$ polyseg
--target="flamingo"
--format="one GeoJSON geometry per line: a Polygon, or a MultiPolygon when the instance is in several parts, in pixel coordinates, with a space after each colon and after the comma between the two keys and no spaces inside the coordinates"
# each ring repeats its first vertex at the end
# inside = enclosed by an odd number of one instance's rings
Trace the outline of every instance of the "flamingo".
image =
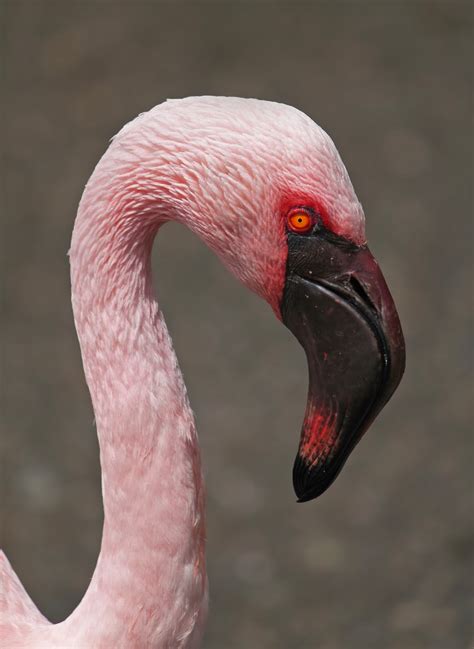
{"type": "Polygon", "coordinates": [[[61,623],[51,624],[34,605],[2,552],[0,566],[0,643],[2,647],[111,649],[150,648],[190,649],[200,646],[208,608],[208,591],[205,560],[205,498],[198,440],[194,420],[172,342],[151,285],[150,253],[155,235],[166,221],[179,221],[198,235],[246,287],[261,296],[305,348],[309,369],[308,401],[292,478],[299,502],[311,500],[327,490],[359,439],[397,387],[404,369],[404,342],[396,309],[383,277],[366,244],[363,211],[338,152],[329,136],[307,116],[291,106],[261,100],[221,97],[194,97],[164,102],[122,127],[97,165],[83,193],[73,231],[70,254],[73,311],[100,444],[104,521],[100,553],[89,587],[76,609],[61,623]]]}

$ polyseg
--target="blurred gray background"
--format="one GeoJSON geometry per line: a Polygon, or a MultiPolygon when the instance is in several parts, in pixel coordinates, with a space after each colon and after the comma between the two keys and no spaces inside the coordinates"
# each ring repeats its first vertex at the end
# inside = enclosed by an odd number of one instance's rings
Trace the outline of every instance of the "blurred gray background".
{"type": "Polygon", "coordinates": [[[78,201],[86,181],[108,141],[124,122],[168,97],[202,94],[253,96],[294,104],[320,123],[334,137],[366,211],[369,240],[395,297],[406,335],[408,364],[401,388],[357,448],[335,485],[319,500],[297,506],[291,484],[291,470],[305,404],[307,375],[304,352],[266,306],[235,282],[198,240],[175,225],[164,228],[153,251],[156,282],[196,412],[207,478],[211,611],[205,645],[206,649],[385,649],[464,649],[470,645],[472,461],[470,374],[472,369],[470,311],[472,230],[471,155],[471,16],[468,4],[449,2],[253,2],[14,2],[2,3],[2,121],[4,208],[2,212],[4,298],[2,308],[2,545],[37,606],[55,622],[65,617],[78,604],[91,576],[99,549],[102,519],[98,451],[91,407],[83,376],[70,305],[67,251],[78,201]]]}

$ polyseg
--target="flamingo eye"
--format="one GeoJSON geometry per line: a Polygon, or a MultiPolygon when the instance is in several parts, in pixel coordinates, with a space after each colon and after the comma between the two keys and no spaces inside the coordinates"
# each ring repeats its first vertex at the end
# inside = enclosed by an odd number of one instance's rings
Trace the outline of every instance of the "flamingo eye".
{"type": "Polygon", "coordinates": [[[314,224],[314,218],[312,213],[307,210],[303,208],[294,208],[288,213],[287,218],[287,225],[290,230],[294,232],[301,233],[307,233],[313,228],[314,224]]]}

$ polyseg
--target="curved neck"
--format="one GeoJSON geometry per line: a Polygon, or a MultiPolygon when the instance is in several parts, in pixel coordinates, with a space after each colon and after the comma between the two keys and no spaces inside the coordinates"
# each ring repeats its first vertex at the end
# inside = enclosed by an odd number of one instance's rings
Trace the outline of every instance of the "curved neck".
{"type": "MultiPolygon", "coordinates": [[[[104,176],[98,167],[85,191],[76,222],[70,251],[73,308],[86,376],[93,404],[100,448],[104,510],[104,525],[101,551],[91,584],[79,607],[63,625],[75,625],[75,633],[80,635],[83,621],[86,646],[96,646],[95,632],[110,646],[119,646],[117,638],[130,640],[126,646],[185,646],[205,605],[206,587],[204,548],[204,501],[199,450],[193,418],[182,377],[164,319],[154,298],[151,283],[150,255],[154,237],[159,226],[159,214],[147,208],[147,199],[131,204],[119,169],[104,176]]],[[[136,181],[140,171],[128,168],[128,172],[136,181]]]]}

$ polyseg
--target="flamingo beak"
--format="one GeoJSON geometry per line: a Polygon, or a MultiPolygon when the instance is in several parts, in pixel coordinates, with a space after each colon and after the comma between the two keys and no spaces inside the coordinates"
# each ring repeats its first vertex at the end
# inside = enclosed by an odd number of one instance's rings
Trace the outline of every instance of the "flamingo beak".
{"type": "Polygon", "coordinates": [[[405,368],[405,348],[402,330],[394,303],[378,264],[366,246],[359,247],[326,231],[310,236],[288,234],[287,276],[281,304],[282,320],[300,342],[306,352],[309,370],[309,385],[307,405],[299,447],[293,470],[294,488],[299,502],[311,500],[322,494],[334,481],[354,447],[397,388],[405,368]]]}

